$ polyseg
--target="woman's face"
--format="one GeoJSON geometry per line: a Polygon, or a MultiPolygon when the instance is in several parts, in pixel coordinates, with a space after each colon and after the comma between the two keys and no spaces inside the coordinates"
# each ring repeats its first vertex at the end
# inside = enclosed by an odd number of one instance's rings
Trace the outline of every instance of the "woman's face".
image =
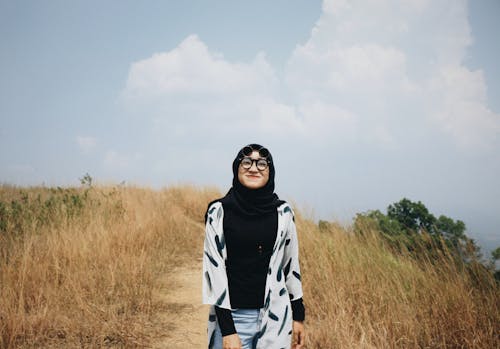
{"type": "MultiPolygon", "coordinates": [[[[238,179],[241,184],[246,187],[250,189],[258,189],[265,186],[269,179],[269,166],[267,166],[265,170],[259,171],[257,168],[256,162],[253,162],[251,167],[248,169],[244,169],[240,163],[238,170],[238,179]]],[[[253,151],[250,157],[253,159],[258,160],[260,157],[258,151],[253,151]]]]}

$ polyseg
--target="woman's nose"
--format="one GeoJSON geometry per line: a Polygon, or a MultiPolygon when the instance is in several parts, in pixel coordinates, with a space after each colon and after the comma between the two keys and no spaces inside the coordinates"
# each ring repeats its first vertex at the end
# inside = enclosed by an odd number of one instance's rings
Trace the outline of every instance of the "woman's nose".
{"type": "Polygon", "coordinates": [[[249,170],[250,171],[254,172],[258,172],[258,170],[256,162],[257,161],[253,161],[251,166],[249,170]]]}

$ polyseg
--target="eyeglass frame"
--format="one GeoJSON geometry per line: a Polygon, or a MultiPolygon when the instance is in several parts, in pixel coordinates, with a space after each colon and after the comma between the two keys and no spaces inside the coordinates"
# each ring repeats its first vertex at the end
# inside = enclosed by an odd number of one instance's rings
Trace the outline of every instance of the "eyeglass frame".
{"type": "Polygon", "coordinates": [[[250,156],[245,156],[239,159],[239,164],[243,169],[247,170],[251,169],[254,163],[255,163],[256,169],[260,172],[262,172],[269,168],[269,164],[272,162],[269,159],[265,158],[252,159],[250,156]],[[248,159],[252,162],[251,163],[249,167],[245,167],[242,163],[244,159],[248,159]],[[262,160],[264,160],[266,165],[266,167],[262,169],[259,168],[258,163],[258,162],[262,160]]]}

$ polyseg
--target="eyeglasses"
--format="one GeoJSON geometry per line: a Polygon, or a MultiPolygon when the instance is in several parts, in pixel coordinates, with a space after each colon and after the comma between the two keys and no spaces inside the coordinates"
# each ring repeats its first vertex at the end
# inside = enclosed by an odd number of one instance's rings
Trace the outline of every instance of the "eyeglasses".
{"type": "Polygon", "coordinates": [[[245,146],[242,151],[245,156],[249,156],[251,155],[253,151],[257,151],[261,157],[266,158],[268,157],[269,153],[268,149],[262,146],[258,148],[257,149],[252,147],[252,145],[247,145],[249,146],[245,146]]]}
{"type": "Polygon", "coordinates": [[[260,171],[264,171],[268,166],[268,162],[271,162],[267,159],[263,158],[255,159],[253,159],[247,156],[242,159],[240,163],[243,168],[247,170],[251,168],[254,162],[256,163],[256,168],[260,171]]]}

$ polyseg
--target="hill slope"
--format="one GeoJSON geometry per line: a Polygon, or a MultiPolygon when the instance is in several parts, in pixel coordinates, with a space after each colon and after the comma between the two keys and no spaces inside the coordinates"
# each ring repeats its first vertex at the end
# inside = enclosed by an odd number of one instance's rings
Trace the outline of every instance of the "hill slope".
{"type": "MultiPolygon", "coordinates": [[[[204,347],[204,307],[200,305],[201,261],[204,231],[203,216],[208,202],[221,195],[211,188],[175,187],[156,191],[145,188],[133,187],[27,188],[2,186],[0,190],[0,348],[63,347],[152,347],[157,348],[204,347]]],[[[395,252],[388,248],[375,232],[369,230],[356,234],[334,224],[322,228],[296,211],[307,320],[308,348],[494,348],[500,346],[498,335],[500,291],[492,277],[480,269],[458,265],[445,253],[432,260],[395,252]]]]}

